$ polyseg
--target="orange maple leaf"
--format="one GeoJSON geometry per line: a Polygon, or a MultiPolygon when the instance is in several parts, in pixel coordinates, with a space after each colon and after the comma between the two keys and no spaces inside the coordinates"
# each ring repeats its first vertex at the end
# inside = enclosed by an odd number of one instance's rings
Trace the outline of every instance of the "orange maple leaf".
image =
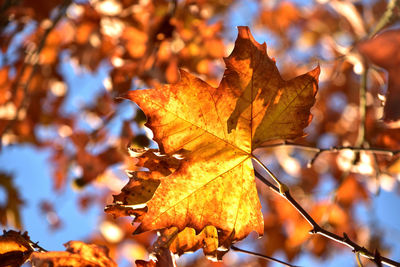
{"type": "MultiPolygon", "coordinates": [[[[130,202],[119,197],[114,206],[107,207],[111,210],[120,208],[129,209],[126,214],[137,214],[136,221],[141,223],[136,233],[152,230],[175,227],[181,231],[181,238],[187,238],[189,232],[185,227],[192,228],[198,233],[210,226],[215,227],[219,246],[229,247],[232,242],[245,238],[252,231],[256,231],[259,235],[263,235],[263,218],[256,188],[252,161],[255,157],[253,151],[267,141],[296,138],[304,135],[303,130],[311,120],[310,109],[315,101],[319,71],[319,67],[305,74],[288,81],[282,79],[274,61],[268,57],[265,44],[258,44],[252,36],[248,27],[239,27],[239,32],[234,49],[230,56],[224,59],[227,67],[218,89],[213,87],[181,69],[181,80],[175,84],[162,86],[152,89],[130,91],[126,97],[138,104],[147,116],[146,126],[151,129],[162,153],[169,157],[178,153],[183,159],[177,169],[169,175],[161,178],[154,177],[159,183],[153,195],[140,205],[134,200],[130,202]]],[[[141,187],[135,186],[136,191],[124,192],[124,197],[130,193],[141,195],[141,187]]],[[[199,234],[198,240],[206,238],[199,234]]],[[[198,249],[198,245],[187,246],[198,249]]]]}

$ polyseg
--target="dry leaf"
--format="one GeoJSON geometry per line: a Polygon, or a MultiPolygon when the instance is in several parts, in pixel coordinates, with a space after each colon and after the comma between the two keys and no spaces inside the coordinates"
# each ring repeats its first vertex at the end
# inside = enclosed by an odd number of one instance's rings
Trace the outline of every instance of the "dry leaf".
{"type": "MultiPolygon", "coordinates": [[[[115,206],[109,206],[108,210],[119,206],[138,216],[136,221],[141,223],[135,233],[152,230],[175,227],[181,231],[188,227],[200,232],[209,226],[215,227],[218,237],[218,246],[228,247],[232,242],[245,238],[252,230],[263,235],[263,221],[260,204],[256,190],[252,163],[253,151],[267,141],[294,138],[303,136],[303,128],[309,124],[311,118],[310,109],[315,100],[319,67],[308,73],[287,81],[282,80],[274,61],[267,56],[265,44],[260,44],[255,41],[247,27],[239,27],[239,33],[233,52],[225,61],[227,68],[218,88],[214,88],[185,71],[181,71],[181,79],[177,84],[160,86],[155,89],[130,91],[125,97],[137,103],[147,116],[148,120],[146,124],[154,133],[154,140],[158,143],[161,153],[171,156],[179,154],[182,160],[178,169],[170,175],[160,179],[160,183],[151,199],[140,204],[117,200],[115,206]]],[[[129,194],[136,194],[141,191],[135,187],[129,194]]]]}
{"type": "Polygon", "coordinates": [[[22,234],[18,232],[12,230],[6,231],[3,230],[3,234],[0,238],[0,266],[7,266],[14,267],[21,266],[29,257],[34,250],[30,244],[30,239],[26,231],[22,234]]]}
{"type": "Polygon", "coordinates": [[[44,267],[51,266],[55,267],[70,266],[85,266],[108,267],[117,266],[115,262],[109,257],[108,253],[108,249],[105,247],[93,244],[88,244],[78,241],[68,241],[64,246],[66,247],[66,251],[55,251],[43,253],[39,252],[34,252],[31,257],[31,262],[34,267],[44,267]]]}

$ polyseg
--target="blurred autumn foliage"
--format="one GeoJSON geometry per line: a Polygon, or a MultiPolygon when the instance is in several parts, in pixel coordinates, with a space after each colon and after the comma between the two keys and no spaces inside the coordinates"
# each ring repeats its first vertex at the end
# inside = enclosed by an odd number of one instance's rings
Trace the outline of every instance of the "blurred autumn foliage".
{"type": "MultiPolygon", "coordinates": [[[[374,198],[383,190],[399,195],[400,159],[400,82],[398,72],[400,60],[399,1],[391,0],[356,1],[346,0],[285,1],[129,0],[60,0],[54,1],[0,0],[0,147],[30,145],[40,150],[50,150],[54,193],[61,193],[71,186],[78,190],[85,187],[99,188],[89,193],[80,193],[78,207],[83,213],[92,205],[105,206],[115,200],[123,201],[131,196],[125,193],[140,185],[133,180],[123,187],[128,178],[120,170],[127,170],[130,177],[148,168],[161,178],[172,173],[180,166],[177,158],[160,158],[150,132],[142,129],[147,117],[136,107],[127,115],[127,105],[134,105],[120,98],[130,90],[155,87],[180,81],[179,67],[217,88],[225,69],[223,58],[232,52],[237,25],[248,24],[258,42],[268,44],[268,55],[275,60],[281,76],[286,80],[297,77],[320,64],[319,90],[312,110],[313,120],[305,130],[307,136],[298,138],[282,145],[276,144],[259,148],[256,153],[290,189],[291,194],[321,227],[339,235],[345,234],[357,244],[383,256],[399,260],[387,244],[378,225],[364,223],[355,215],[358,204],[372,210],[374,198]],[[97,73],[102,71],[107,73],[101,88],[84,88],[70,81],[81,72],[97,73]],[[86,95],[92,100],[84,103],[71,100],[78,95],[86,95]],[[142,153],[137,152],[146,147],[152,148],[142,153]],[[246,14],[245,20],[238,13],[246,14]]],[[[30,240],[27,233],[5,232],[0,238],[0,266],[18,266],[27,260],[36,266],[48,266],[49,262],[62,265],[61,260],[75,259],[78,266],[96,261],[99,266],[113,266],[123,258],[140,266],[155,266],[154,262],[147,262],[149,254],[164,240],[157,239],[155,231],[132,235],[139,224],[104,213],[98,228],[88,232],[86,242],[70,241],[63,252],[46,252],[30,240]]],[[[331,260],[347,249],[322,236],[308,234],[312,228],[291,204],[256,179],[264,223],[264,235],[261,239],[249,238],[241,244],[251,244],[252,250],[268,256],[278,255],[293,263],[303,255],[312,255],[322,260],[331,260]]],[[[28,192],[22,192],[15,184],[14,177],[0,167],[0,186],[5,191],[5,201],[0,202],[0,223],[3,227],[23,230],[21,207],[28,192]]],[[[255,257],[238,257],[235,251],[225,255],[222,262],[214,263],[199,254],[177,262],[179,266],[264,266],[269,263],[255,257]]],[[[62,231],[63,223],[54,204],[44,200],[39,208],[54,231],[62,231]]],[[[198,237],[198,243],[190,244],[194,250],[202,247],[211,235],[208,227],[204,232],[186,233],[198,237]]],[[[162,245],[157,260],[162,267],[174,260],[162,245]]],[[[140,196],[147,201],[159,184],[148,186],[153,190],[140,196]]],[[[181,255],[176,239],[169,248],[181,255]]],[[[364,266],[373,263],[363,259],[364,266]]],[[[126,211],[115,210],[125,215],[126,211]]]]}

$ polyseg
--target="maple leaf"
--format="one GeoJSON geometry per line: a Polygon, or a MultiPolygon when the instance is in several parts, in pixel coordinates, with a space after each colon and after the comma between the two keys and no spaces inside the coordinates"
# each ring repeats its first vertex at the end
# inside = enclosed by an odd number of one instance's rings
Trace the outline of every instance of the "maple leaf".
{"type": "Polygon", "coordinates": [[[232,242],[243,239],[253,230],[262,236],[264,228],[261,207],[257,193],[253,168],[253,151],[266,142],[279,139],[290,139],[303,136],[303,130],[311,120],[310,109],[315,101],[319,71],[319,67],[305,74],[288,81],[282,79],[274,61],[268,57],[265,44],[258,44],[252,36],[248,27],[239,27],[239,32],[233,52],[225,59],[226,69],[222,80],[218,88],[212,87],[205,82],[182,70],[180,81],[176,84],[160,86],[152,89],[130,91],[125,97],[137,103],[147,117],[146,126],[152,130],[161,153],[169,157],[178,154],[182,159],[178,168],[169,175],[164,177],[150,175],[144,178],[132,177],[130,183],[135,185],[118,196],[113,200],[116,204],[106,207],[107,211],[116,215],[137,215],[136,222],[141,222],[135,233],[166,228],[179,229],[173,234],[169,233],[162,238],[171,237],[168,245],[172,245],[175,237],[186,241],[174,245],[174,250],[180,253],[203,247],[205,252],[216,255],[218,246],[228,248],[232,242]],[[137,194],[142,195],[145,188],[154,189],[154,184],[150,180],[159,182],[153,195],[138,203],[137,194]],[[128,201],[130,194],[134,196],[128,201]],[[212,244],[207,249],[207,243],[212,244]]]}

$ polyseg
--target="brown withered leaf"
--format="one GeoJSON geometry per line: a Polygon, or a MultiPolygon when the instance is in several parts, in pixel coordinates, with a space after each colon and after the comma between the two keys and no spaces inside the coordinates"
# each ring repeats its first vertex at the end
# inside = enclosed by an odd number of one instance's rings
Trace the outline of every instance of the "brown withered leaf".
{"type": "MultiPolygon", "coordinates": [[[[319,67],[305,74],[288,81],[282,79],[274,61],[267,56],[265,43],[261,45],[255,41],[247,27],[239,27],[239,32],[233,52],[225,61],[227,68],[219,87],[215,88],[186,72],[181,70],[181,79],[177,84],[160,86],[154,89],[130,91],[125,97],[137,103],[147,116],[148,120],[146,124],[154,133],[154,140],[158,143],[161,153],[171,157],[176,154],[182,159],[178,168],[172,174],[161,178],[148,177],[139,181],[146,189],[149,179],[159,180],[159,184],[151,198],[140,204],[118,199],[112,207],[122,207],[137,216],[136,221],[141,223],[134,233],[174,227],[183,232],[186,227],[193,228],[197,234],[212,226],[217,236],[213,240],[218,240],[217,247],[229,248],[231,243],[244,238],[252,231],[263,234],[263,219],[256,189],[252,163],[253,151],[265,143],[272,140],[297,138],[304,135],[303,130],[311,120],[310,109],[315,100],[319,71],[319,67]]],[[[132,190],[123,194],[141,194],[142,188],[135,185],[132,190]]],[[[178,246],[177,251],[186,251],[185,246],[178,246]]],[[[195,244],[196,235],[191,237],[195,244]]],[[[202,241],[203,250],[207,248],[202,241]]]]}
{"type": "Polygon", "coordinates": [[[24,234],[12,230],[6,231],[3,230],[3,234],[0,238],[0,266],[7,266],[14,267],[21,266],[29,257],[34,250],[30,244],[30,239],[26,231],[24,234]]]}
{"type": "Polygon", "coordinates": [[[70,266],[87,266],[106,267],[110,267],[117,266],[115,262],[109,257],[108,253],[108,249],[105,247],[93,244],[87,244],[83,242],[79,241],[70,241],[63,245],[66,247],[66,251],[54,251],[42,253],[40,252],[36,252],[32,253],[31,260],[33,267],[40,267],[51,266],[55,267],[70,266]]]}
{"type": "Polygon", "coordinates": [[[400,29],[388,30],[378,35],[374,38],[361,43],[357,46],[360,52],[375,64],[387,70],[389,75],[388,90],[386,96],[386,101],[384,109],[384,115],[383,119],[387,122],[396,121],[400,119],[400,108],[398,104],[400,101],[400,77],[398,74],[400,71],[400,56],[398,52],[398,48],[400,45],[400,29]]]}

